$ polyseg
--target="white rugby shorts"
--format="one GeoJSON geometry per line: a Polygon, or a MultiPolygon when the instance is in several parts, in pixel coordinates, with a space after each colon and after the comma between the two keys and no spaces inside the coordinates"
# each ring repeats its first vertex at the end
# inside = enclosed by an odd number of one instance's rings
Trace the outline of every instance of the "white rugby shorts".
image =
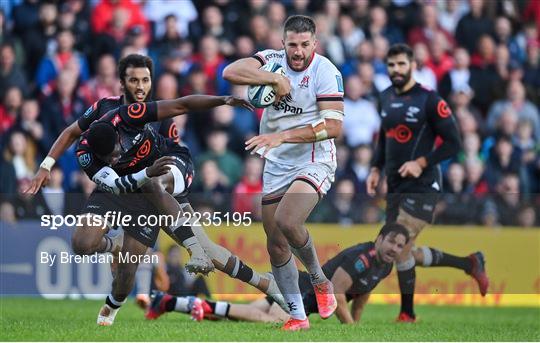
{"type": "Polygon", "coordinates": [[[321,197],[328,192],[335,177],[336,164],[329,164],[321,162],[316,162],[299,165],[286,165],[266,160],[263,175],[263,197],[268,200],[263,200],[263,204],[268,204],[275,201],[266,201],[273,199],[272,195],[276,196],[277,202],[295,180],[302,180],[309,184],[318,192],[321,197]]]}

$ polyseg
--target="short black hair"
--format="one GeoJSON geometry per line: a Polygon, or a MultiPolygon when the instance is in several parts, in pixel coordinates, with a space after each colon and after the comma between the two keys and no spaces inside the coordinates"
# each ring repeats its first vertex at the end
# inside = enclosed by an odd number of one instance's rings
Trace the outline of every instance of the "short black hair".
{"type": "Polygon", "coordinates": [[[89,129],[86,138],[89,146],[91,147],[92,151],[101,156],[106,156],[113,152],[117,139],[118,135],[113,125],[108,122],[99,121],[92,124],[89,129]]]}
{"type": "Polygon", "coordinates": [[[378,236],[382,236],[383,240],[387,235],[392,233],[396,235],[400,234],[405,236],[406,240],[406,244],[408,243],[410,238],[409,233],[406,227],[398,223],[394,222],[390,223],[386,223],[381,229],[378,235],[378,236]]]}
{"type": "Polygon", "coordinates": [[[153,75],[153,62],[150,57],[138,54],[131,54],[119,60],[118,67],[118,74],[121,81],[123,83],[126,76],[126,71],[128,67],[137,68],[148,68],[150,72],[151,79],[153,75]]]}
{"type": "Polygon", "coordinates": [[[396,56],[404,53],[411,62],[414,58],[414,54],[413,51],[407,44],[399,43],[391,46],[388,51],[386,57],[385,62],[391,57],[396,56]]]}
{"type": "Polygon", "coordinates": [[[284,35],[287,31],[291,31],[297,33],[309,32],[314,35],[316,32],[316,26],[314,20],[310,17],[302,15],[294,15],[287,18],[284,25],[284,35]]]}

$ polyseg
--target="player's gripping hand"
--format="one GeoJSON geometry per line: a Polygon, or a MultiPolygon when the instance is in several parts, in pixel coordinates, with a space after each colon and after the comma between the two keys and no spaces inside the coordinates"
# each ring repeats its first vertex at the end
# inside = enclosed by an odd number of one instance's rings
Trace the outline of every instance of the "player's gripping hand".
{"type": "Polygon", "coordinates": [[[41,187],[47,185],[50,179],[50,172],[47,170],[43,168],[39,168],[38,172],[35,175],[31,181],[30,186],[23,192],[26,194],[30,194],[34,195],[35,194],[39,191],[41,187]]]}
{"type": "Polygon", "coordinates": [[[410,177],[417,178],[422,174],[423,169],[419,162],[415,160],[413,161],[409,161],[403,164],[398,171],[401,177],[404,178],[410,177]]]}
{"type": "Polygon", "coordinates": [[[175,158],[171,156],[165,156],[156,160],[153,164],[153,165],[147,168],[146,173],[148,177],[157,177],[165,174],[170,170],[170,166],[168,165],[174,164],[175,158]]]}
{"type": "Polygon", "coordinates": [[[239,97],[233,96],[227,96],[225,100],[225,104],[230,106],[237,107],[243,107],[247,109],[252,111],[255,109],[253,105],[249,102],[239,97]]]}
{"type": "Polygon", "coordinates": [[[287,95],[291,92],[291,88],[290,81],[287,77],[284,76],[279,74],[275,74],[276,76],[275,82],[271,85],[276,93],[275,99],[274,103],[277,104],[281,99],[283,97],[287,95]]]}
{"type": "Polygon", "coordinates": [[[251,150],[251,154],[260,153],[262,159],[266,156],[270,149],[280,146],[283,142],[283,136],[279,133],[274,133],[266,134],[255,136],[245,142],[246,145],[245,150],[251,150]],[[261,152],[263,153],[259,152],[260,149],[265,149],[261,152]]]}
{"type": "Polygon", "coordinates": [[[372,168],[366,180],[366,187],[368,195],[373,196],[377,195],[376,194],[376,189],[379,183],[380,179],[380,171],[376,168],[372,168]]]}

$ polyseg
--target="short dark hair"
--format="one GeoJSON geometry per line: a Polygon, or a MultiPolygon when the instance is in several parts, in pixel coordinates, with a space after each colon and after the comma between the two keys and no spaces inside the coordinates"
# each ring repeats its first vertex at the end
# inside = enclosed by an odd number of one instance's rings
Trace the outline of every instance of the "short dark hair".
{"type": "Polygon", "coordinates": [[[394,222],[390,223],[386,223],[381,229],[378,235],[378,236],[382,236],[383,240],[387,235],[392,233],[396,235],[400,234],[405,236],[406,240],[406,243],[408,243],[410,238],[409,233],[406,227],[398,223],[394,222]]]}
{"type": "Polygon", "coordinates": [[[86,137],[88,144],[95,153],[101,156],[106,156],[113,152],[117,139],[117,133],[114,127],[110,122],[99,121],[92,124],[89,129],[86,137]]]}
{"type": "Polygon", "coordinates": [[[150,57],[138,54],[131,54],[119,60],[118,67],[118,74],[122,83],[126,75],[126,71],[128,67],[139,68],[149,68],[151,79],[153,75],[153,62],[150,57]]]}
{"type": "Polygon", "coordinates": [[[401,54],[405,54],[409,60],[409,61],[413,61],[414,55],[413,51],[407,44],[399,43],[391,46],[388,51],[386,57],[385,62],[391,57],[396,56],[401,54]]]}
{"type": "Polygon", "coordinates": [[[287,31],[291,31],[297,33],[309,32],[314,35],[316,32],[316,27],[315,23],[312,18],[302,15],[294,15],[287,18],[284,25],[284,35],[287,31]]]}

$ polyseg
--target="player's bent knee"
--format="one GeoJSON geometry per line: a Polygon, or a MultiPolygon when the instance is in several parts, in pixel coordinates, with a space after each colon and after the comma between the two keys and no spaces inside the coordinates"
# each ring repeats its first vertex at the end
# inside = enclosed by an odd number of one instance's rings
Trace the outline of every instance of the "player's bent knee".
{"type": "Polygon", "coordinates": [[[406,227],[409,232],[410,241],[414,241],[414,240],[428,223],[425,221],[415,217],[411,215],[402,209],[400,209],[399,214],[397,218],[397,223],[398,223],[406,227]]]}
{"type": "Polygon", "coordinates": [[[285,218],[282,216],[276,216],[275,220],[278,228],[282,233],[292,232],[296,231],[301,225],[300,225],[293,220],[289,218],[285,218]]]}

